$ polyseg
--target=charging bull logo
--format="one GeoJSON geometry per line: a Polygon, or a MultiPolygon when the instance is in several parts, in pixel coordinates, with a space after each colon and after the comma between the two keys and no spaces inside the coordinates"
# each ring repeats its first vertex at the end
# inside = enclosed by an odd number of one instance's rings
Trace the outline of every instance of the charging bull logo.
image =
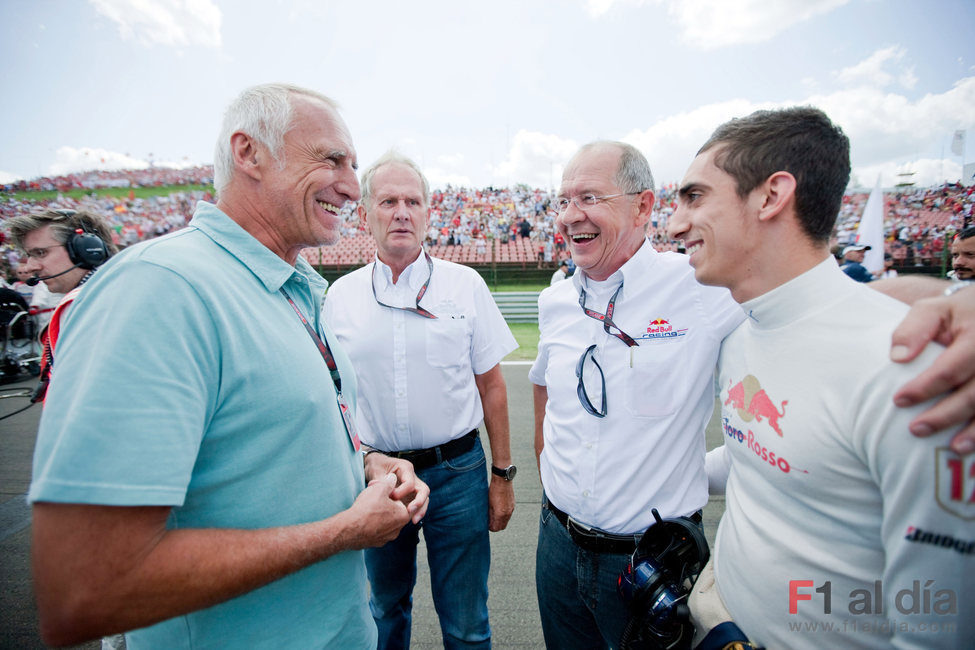
{"type": "Polygon", "coordinates": [[[785,415],[785,407],[788,402],[787,400],[781,401],[781,410],[779,410],[755,377],[747,374],[738,384],[732,384],[729,379],[728,397],[724,402],[724,406],[731,406],[745,422],[751,422],[753,418],[758,422],[762,422],[764,417],[775,432],[781,437],[783,433],[779,425],[779,419],[785,415]]]}

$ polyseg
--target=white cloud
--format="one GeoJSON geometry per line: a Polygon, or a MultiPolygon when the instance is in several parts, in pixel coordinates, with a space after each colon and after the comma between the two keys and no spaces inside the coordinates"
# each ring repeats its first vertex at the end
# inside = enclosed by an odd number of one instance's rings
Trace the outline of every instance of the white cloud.
{"type": "Polygon", "coordinates": [[[876,51],[867,58],[852,66],[843,69],[835,75],[840,82],[850,86],[855,85],[882,88],[890,85],[896,81],[904,88],[911,89],[916,85],[917,79],[915,75],[913,66],[903,66],[899,65],[907,57],[904,49],[898,46],[890,46],[876,51]],[[892,67],[900,68],[892,72],[888,69],[892,67]]]}
{"type": "Polygon", "coordinates": [[[451,154],[441,154],[436,157],[436,164],[452,168],[461,168],[465,163],[465,156],[461,153],[455,153],[451,154]]]}
{"type": "MultiPolygon", "coordinates": [[[[756,110],[778,108],[795,105],[820,106],[850,137],[853,175],[871,187],[879,172],[885,185],[893,185],[899,171],[916,171],[915,182],[921,186],[931,186],[947,180],[957,180],[961,172],[957,157],[953,160],[949,152],[950,138],[956,129],[969,129],[975,136],[975,76],[960,80],[945,93],[925,95],[914,102],[902,95],[882,92],[875,88],[850,89],[822,95],[811,95],[799,100],[774,103],[757,103],[740,99],[706,105],[691,111],[667,116],[645,129],[634,129],[620,138],[640,149],[648,158],[658,186],[679,181],[698,150],[718,125],[734,117],[744,116],[756,110]],[[931,142],[944,142],[944,162],[938,158],[939,151],[931,151],[931,142]]],[[[517,135],[506,160],[492,170],[501,183],[523,181],[539,187],[549,187],[549,173],[553,175],[557,186],[564,165],[575,151],[577,144],[554,135],[523,131],[517,135]]]]}
{"type": "Polygon", "coordinates": [[[490,169],[496,184],[505,185],[516,183],[526,183],[533,187],[545,188],[558,187],[564,165],[575,152],[579,145],[572,140],[555,135],[523,130],[518,131],[513,139],[511,147],[505,160],[490,169]]]}
{"type": "Polygon", "coordinates": [[[875,183],[879,176],[882,188],[891,188],[902,182],[911,182],[920,187],[927,187],[941,183],[945,181],[955,182],[960,179],[962,171],[961,165],[956,161],[925,158],[907,162],[888,161],[883,163],[855,168],[852,180],[854,186],[868,191],[875,183]]]}
{"type": "Polygon", "coordinates": [[[197,45],[216,48],[221,46],[221,33],[222,11],[210,0],[89,0],[97,11],[116,23],[123,38],[136,40],[146,46],[157,44],[175,47],[197,45]]]}
{"type": "MultiPolygon", "coordinates": [[[[585,4],[587,12],[591,17],[599,17],[606,13],[615,5],[619,5],[623,4],[639,6],[645,4],[649,0],[586,0],[585,4]]],[[[660,0],[651,0],[659,3],[660,0]]]]}
{"type": "Polygon", "coordinates": [[[85,147],[77,148],[62,146],[56,152],[56,160],[49,167],[47,173],[53,176],[93,170],[143,169],[149,166],[147,161],[131,157],[127,154],[102,149],[85,147]]]}
{"type": "Polygon", "coordinates": [[[21,175],[13,174],[0,170],[0,184],[5,184],[13,182],[21,179],[24,177],[21,175]]]}
{"type": "Polygon", "coordinates": [[[57,149],[55,156],[55,162],[50,165],[46,173],[51,176],[61,175],[94,170],[120,170],[145,169],[151,166],[179,169],[201,165],[202,163],[185,158],[176,161],[158,160],[148,160],[133,157],[128,154],[97,148],[86,147],[76,148],[68,146],[62,146],[57,149]]]}
{"type": "Polygon", "coordinates": [[[679,181],[699,148],[718,125],[734,117],[746,115],[761,108],[773,108],[772,104],[757,104],[740,99],[703,106],[692,111],[666,117],[644,130],[634,130],[623,136],[623,140],[635,146],[642,151],[650,163],[658,186],[679,181]]]}
{"type": "Polygon", "coordinates": [[[474,185],[468,175],[437,167],[423,169],[431,188],[444,188],[448,185],[455,187],[473,187],[474,185]]]}
{"type": "Polygon", "coordinates": [[[676,20],[682,30],[682,38],[691,45],[707,50],[735,44],[764,42],[793,26],[818,15],[827,13],[847,3],[850,0],[777,0],[773,3],[766,0],[667,0],[669,14],[676,20]]]}
{"type": "Polygon", "coordinates": [[[463,153],[445,153],[435,156],[435,163],[429,166],[421,165],[431,188],[445,188],[448,184],[457,187],[472,187],[476,185],[464,170],[469,166],[463,153]]]}

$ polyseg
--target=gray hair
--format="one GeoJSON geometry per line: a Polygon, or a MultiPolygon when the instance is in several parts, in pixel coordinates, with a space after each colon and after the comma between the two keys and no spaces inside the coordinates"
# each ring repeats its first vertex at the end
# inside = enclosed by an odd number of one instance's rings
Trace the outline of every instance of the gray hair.
{"type": "Polygon", "coordinates": [[[214,152],[214,185],[218,195],[224,191],[234,174],[233,154],[230,146],[232,135],[238,131],[246,134],[267,148],[275,160],[283,167],[284,159],[280,155],[283,147],[285,135],[291,127],[294,112],[293,97],[305,97],[323,102],[337,111],[337,103],[323,94],[294,85],[276,83],[255,86],[244,90],[225,111],[221,129],[214,152]]]}
{"type": "Polygon", "coordinates": [[[654,191],[654,179],[647,159],[635,146],[619,141],[605,141],[595,141],[582,146],[575,156],[577,156],[584,152],[603,147],[614,147],[620,150],[620,161],[614,179],[615,184],[625,193],[639,193],[647,190],[654,191]]]}
{"type": "Polygon", "coordinates": [[[371,198],[373,190],[372,185],[373,176],[382,167],[389,164],[400,164],[408,167],[416,173],[420,180],[424,204],[429,207],[430,197],[429,183],[419,167],[413,160],[391,149],[385,153],[363,172],[360,184],[361,188],[361,203],[365,204],[371,198]]]}
{"type": "Polygon", "coordinates": [[[112,239],[110,225],[107,220],[99,215],[90,212],[67,209],[48,208],[42,211],[13,217],[6,221],[14,244],[24,250],[24,238],[30,233],[50,225],[52,237],[61,243],[66,244],[72,235],[79,230],[92,234],[103,240],[110,255],[115,254],[118,250],[112,239]]]}

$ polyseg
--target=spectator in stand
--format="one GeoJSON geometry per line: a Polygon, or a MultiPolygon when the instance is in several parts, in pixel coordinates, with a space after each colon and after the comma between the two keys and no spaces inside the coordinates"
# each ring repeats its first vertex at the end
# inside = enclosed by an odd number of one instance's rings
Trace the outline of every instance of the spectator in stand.
{"type": "Polygon", "coordinates": [[[841,268],[843,272],[856,281],[865,283],[873,280],[872,274],[862,265],[865,251],[870,250],[872,246],[866,245],[848,245],[843,250],[843,257],[845,262],[841,268]]]}
{"type": "Polygon", "coordinates": [[[898,277],[897,271],[893,268],[894,262],[892,254],[888,253],[884,253],[884,270],[877,275],[877,279],[886,279],[898,277]]]}
{"type": "Polygon", "coordinates": [[[960,231],[955,237],[951,245],[952,268],[952,279],[959,281],[972,282],[975,278],[975,226],[971,226],[960,231]]]}
{"type": "Polygon", "coordinates": [[[17,280],[10,286],[29,304],[33,295],[36,283],[32,284],[28,282],[32,275],[31,271],[28,268],[26,263],[20,261],[15,268],[15,273],[17,280]]]}
{"type": "Polygon", "coordinates": [[[550,281],[550,285],[553,285],[563,280],[567,279],[568,275],[568,260],[562,260],[556,270],[553,274],[550,281]]]}

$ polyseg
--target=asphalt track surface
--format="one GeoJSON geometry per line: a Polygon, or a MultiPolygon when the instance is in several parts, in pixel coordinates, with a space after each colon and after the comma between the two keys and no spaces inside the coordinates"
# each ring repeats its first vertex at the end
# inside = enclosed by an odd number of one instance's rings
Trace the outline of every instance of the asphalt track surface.
{"type": "MultiPolygon", "coordinates": [[[[529,366],[525,363],[502,364],[508,390],[512,453],[519,472],[515,480],[516,509],[506,530],[491,535],[492,563],[489,581],[489,607],[495,649],[544,648],[534,585],[535,554],[538,520],[542,493],[533,452],[533,430],[532,389],[527,377],[529,366]]],[[[29,564],[30,514],[25,498],[30,478],[32,457],[40,407],[36,406],[0,422],[0,589],[0,649],[26,649],[45,648],[38,635],[36,610],[33,601],[29,564]]],[[[413,647],[419,650],[442,648],[442,640],[429,589],[429,574],[421,541],[418,564],[418,579],[414,594],[413,647]]],[[[712,544],[719,516],[724,510],[724,498],[713,499],[704,510],[705,533],[712,544]]],[[[0,398],[0,417],[27,405],[26,397],[0,398]]],[[[708,449],[720,444],[722,438],[715,417],[707,429],[708,449]]],[[[33,378],[0,387],[0,396],[16,388],[33,388],[33,378]]],[[[96,642],[76,647],[95,650],[101,646],[96,642]]],[[[482,442],[488,443],[482,429],[482,442]]]]}

